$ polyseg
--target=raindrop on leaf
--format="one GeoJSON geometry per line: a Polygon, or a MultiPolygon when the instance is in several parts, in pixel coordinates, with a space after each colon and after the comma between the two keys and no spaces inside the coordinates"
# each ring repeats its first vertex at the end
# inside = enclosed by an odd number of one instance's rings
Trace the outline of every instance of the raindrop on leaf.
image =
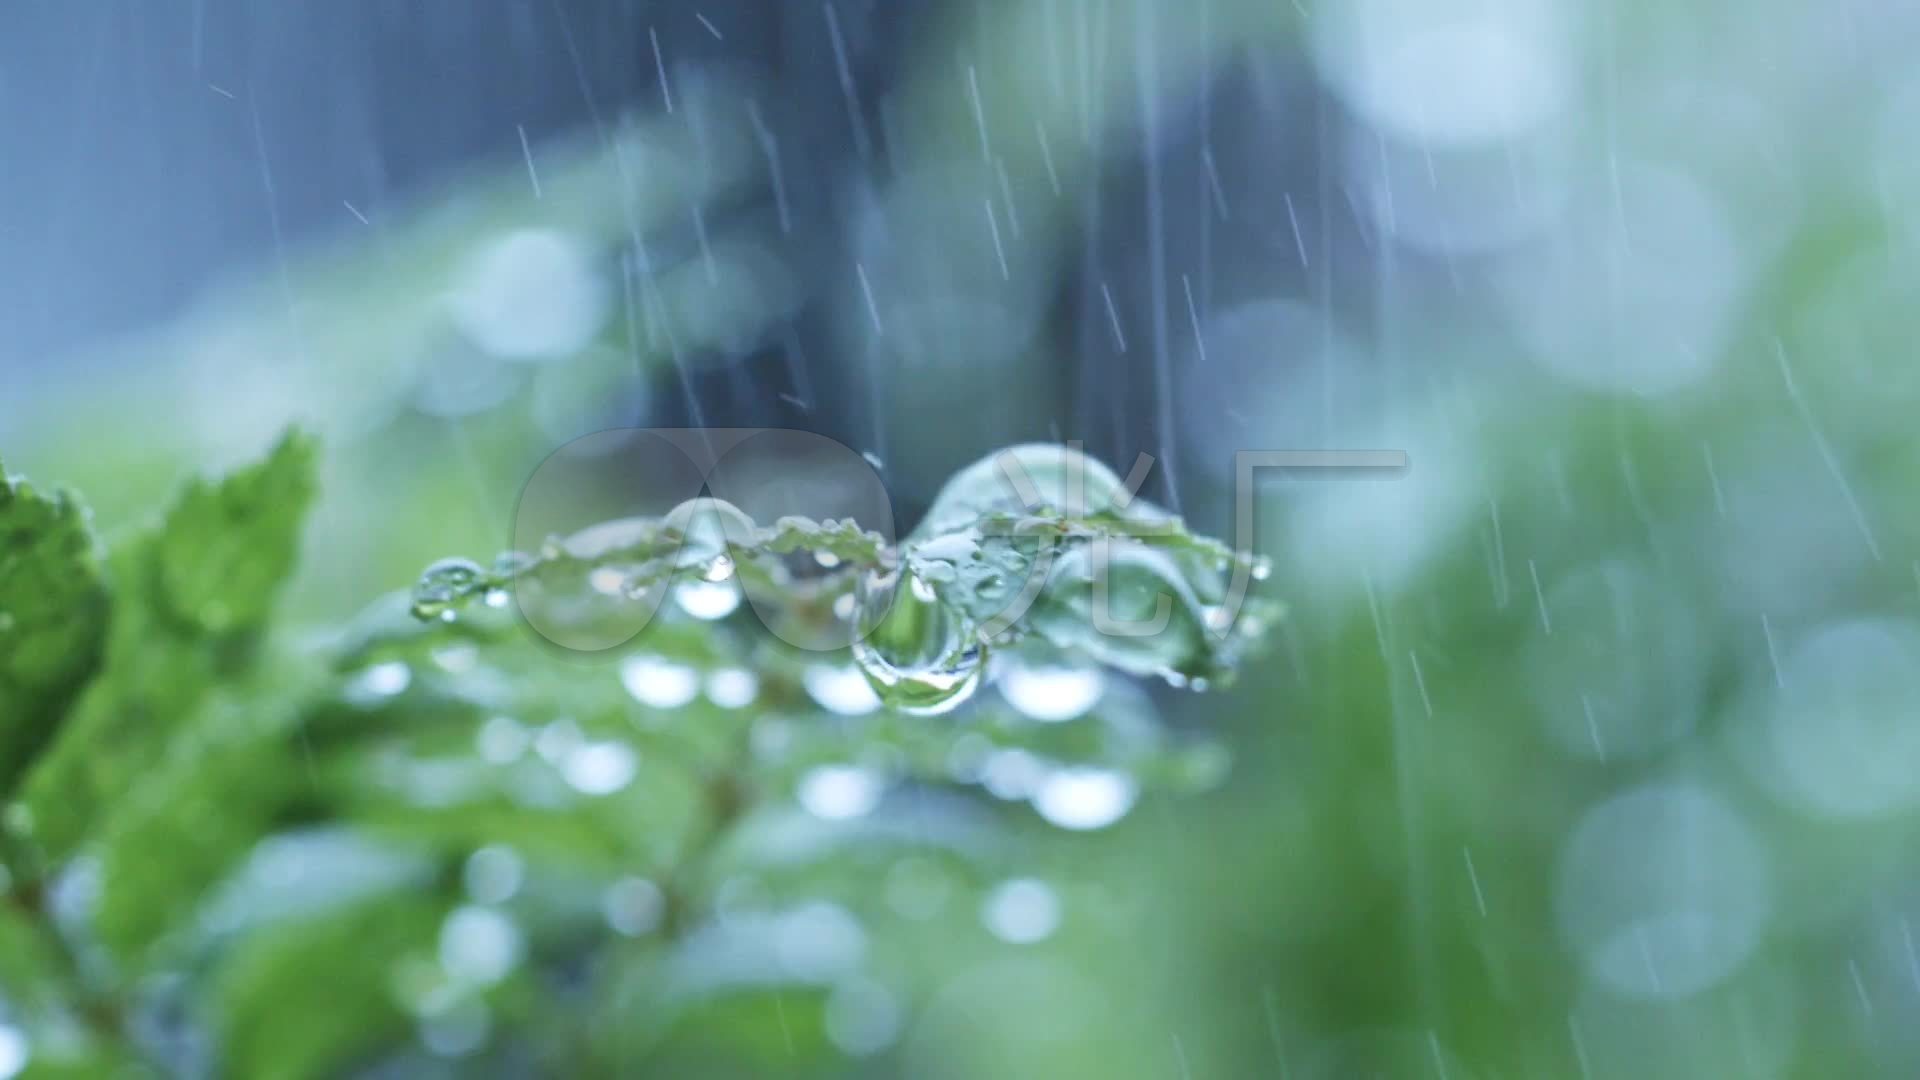
{"type": "Polygon", "coordinates": [[[430,565],[421,575],[414,588],[412,610],[417,617],[424,619],[440,618],[452,611],[468,596],[487,581],[486,571],[477,563],[465,558],[454,557],[440,560],[430,565]]]}
{"type": "Polygon", "coordinates": [[[956,708],[970,697],[979,685],[987,651],[972,637],[963,617],[941,601],[935,586],[905,569],[870,573],[861,580],[858,591],[858,634],[852,652],[857,663],[886,705],[915,715],[936,715],[956,708]]]}

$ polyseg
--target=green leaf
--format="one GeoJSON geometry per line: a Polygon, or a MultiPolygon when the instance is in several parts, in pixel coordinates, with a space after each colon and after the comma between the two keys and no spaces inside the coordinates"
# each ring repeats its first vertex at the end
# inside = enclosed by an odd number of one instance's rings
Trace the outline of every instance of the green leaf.
{"type": "Polygon", "coordinates": [[[37,1010],[59,1005],[54,990],[68,974],[64,969],[64,959],[51,939],[47,927],[24,908],[0,902],[0,998],[18,1009],[37,1010]]]}
{"type": "Polygon", "coordinates": [[[44,496],[22,479],[7,479],[0,470],[0,794],[4,794],[48,740],[68,704],[98,662],[107,623],[108,599],[85,509],[62,492],[44,496]]]}
{"type": "Polygon", "coordinates": [[[429,896],[386,896],[312,920],[261,931],[240,942],[216,972],[211,998],[224,1052],[224,1074],[266,1080],[303,1080],[308,1077],[337,1075],[406,1037],[411,1023],[399,1000],[398,975],[405,960],[429,958],[445,906],[429,896]]]}
{"type": "Polygon", "coordinates": [[[72,856],[109,805],[161,759],[173,735],[184,728],[216,685],[239,676],[249,665],[276,594],[295,562],[301,523],[315,492],[315,446],[306,437],[289,433],[262,463],[238,471],[217,484],[193,482],[158,528],[138,535],[111,551],[108,562],[117,592],[101,669],[74,706],[70,719],[26,776],[18,805],[6,817],[9,847],[29,874],[41,873],[72,856]]]}
{"type": "Polygon", "coordinates": [[[170,614],[206,634],[223,634],[253,629],[264,623],[283,583],[292,575],[307,510],[316,493],[316,445],[298,433],[285,436],[263,463],[237,471],[216,484],[202,479],[191,481],[172,509],[155,541],[159,587],[170,614]]]}
{"type": "Polygon", "coordinates": [[[18,1076],[30,1080],[71,1077],[80,1078],[128,1075],[136,1058],[119,1031],[113,1004],[95,994],[71,992],[76,973],[51,926],[32,909],[8,904],[0,897],[0,1026],[18,1027],[24,1034],[33,1053],[18,1076]]]}
{"type": "Polygon", "coordinates": [[[263,702],[259,694],[225,695],[174,741],[163,758],[123,797],[107,808],[94,836],[100,867],[100,894],[90,922],[98,941],[126,964],[169,932],[189,927],[209,890],[309,792],[308,767],[302,762],[302,739],[285,704],[263,702]]]}

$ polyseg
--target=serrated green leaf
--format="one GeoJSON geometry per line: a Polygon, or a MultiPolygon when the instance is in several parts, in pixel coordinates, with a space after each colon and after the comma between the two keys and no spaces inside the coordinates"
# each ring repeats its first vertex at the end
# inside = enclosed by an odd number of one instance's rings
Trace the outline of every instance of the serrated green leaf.
{"type": "Polygon", "coordinates": [[[184,727],[217,684],[236,677],[247,668],[272,602],[295,560],[301,523],[314,494],[315,447],[306,437],[290,433],[262,463],[238,471],[217,484],[194,482],[158,527],[134,537],[110,552],[109,565],[117,593],[101,670],[76,703],[69,720],[24,779],[18,806],[6,819],[9,847],[29,873],[40,873],[70,857],[100,819],[102,810],[162,758],[170,738],[184,727]]]}
{"type": "Polygon", "coordinates": [[[24,480],[6,479],[0,470],[0,794],[4,794],[52,734],[61,715],[99,659],[107,621],[108,600],[85,510],[64,493],[41,494],[24,480]]]}
{"type": "Polygon", "coordinates": [[[201,478],[191,481],[168,515],[157,539],[158,586],[171,614],[212,635],[258,627],[268,615],[284,581],[291,576],[307,509],[316,494],[317,446],[309,439],[296,433],[285,436],[264,462],[238,471],[215,484],[201,478]]]}
{"type": "Polygon", "coordinates": [[[253,711],[272,708],[250,697],[224,702],[191,731],[176,738],[165,757],[123,798],[107,808],[94,842],[100,869],[100,890],[90,927],[100,943],[125,964],[170,931],[188,928],[208,891],[308,792],[299,734],[290,722],[259,721],[253,711]]]}

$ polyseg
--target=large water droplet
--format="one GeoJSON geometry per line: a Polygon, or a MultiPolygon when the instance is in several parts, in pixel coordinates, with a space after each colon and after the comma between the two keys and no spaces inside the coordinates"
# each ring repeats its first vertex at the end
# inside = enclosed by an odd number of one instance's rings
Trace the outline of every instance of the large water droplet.
{"type": "MultiPolygon", "coordinates": [[[[1125,484],[1113,471],[1095,459],[1065,446],[1050,444],[1024,444],[993,453],[957,473],[942,489],[914,535],[934,536],[966,529],[987,512],[1031,512],[1048,507],[1076,517],[1110,510],[1126,499],[1125,484]]],[[[1151,505],[1137,499],[1129,504],[1129,510],[1148,515],[1159,513],[1151,505]]]]}
{"type": "Polygon", "coordinates": [[[675,566],[682,569],[698,569],[711,576],[716,566],[724,566],[725,572],[710,580],[720,580],[732,574],[729,546],[751,546],[758,531],[752,519],[732,503],[709,497],[700,497],[680,503],[664,518],[664,525],[682,536],[683,542],[674,559],[675,566]]]}
{"type": "Polygon", "coordinates": [[[903,569],[868,574],[860,581],[857,611],[859,635],[851,648],[856,661],[886,705],[916,715],[935,715],[955,709],[978,690],[986,651],[971,635],[965,620],[941,601],[935,586],[903,569]]]}
{"type": "Polygon", "coordinates": [[[438,560],[423,571],[413,591],[412,612],[421,619],[436,619],[453,610],[469,595],[481,586],[487,577],[486,571],[477,563],[468,559],[455,557],[438,560]]]}
{"type": "Polygon", "coordinates": [[[1066,552],[1055,562],[1043,595],[1032,611],[1032,623],[1052,644],[1078,650],[1103,663],[1134,674],[1185,678],[1212,672],[1213,657],[1208,645],[1204,611],[1180,565],[1165,553],[1138,543],[1098,541],[1066,552]],[[1102,559],[1106,576],[1104,590],[1098,581],[1102,559]]]}

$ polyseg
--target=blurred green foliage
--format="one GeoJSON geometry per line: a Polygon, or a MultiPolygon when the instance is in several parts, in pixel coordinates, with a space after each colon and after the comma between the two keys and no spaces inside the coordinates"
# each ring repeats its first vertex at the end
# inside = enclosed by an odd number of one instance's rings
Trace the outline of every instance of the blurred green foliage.
{"type": "MultiPolygon", "coordinates": [[[[1909,1076],[1916,1070],[1916,838],[1913,655],[1920,443],[1914,436],[1912,147],[1897,93],[1908,25],[1872,6],[1568,5],[1568,101],[1540,146],[1491,143],[1487,204],[1542,210],[1541,236],[1485,251],[1417,250],[1367,203],[1390,152],[1408,226],[1458,162],[1380,123],[1346,81],[1405,66],[1356,60],[1316,35],[1364,8],[1376,29],[1417,22],[1423,6],[1222,3],[1142,29],[1144,5],[962,4],[921,53],[897,109],[865,273],[770,255],[768,220],[716,230],[711,263],[688,240],[636,274],[632,237],[686,232],[685,211],[765,181],[750,131],[717,123],[704,149],[677,122],[637,123],[542,152],[539,200],[515,160],[384,229],[378,256],[354,242],[295,261],[291,289],[243,284],[139,347],[120,380],[50,391],[10,452],[93,494],[115,544],[103,567],[74,504],[11,481],[0,504],[1,786],[24,761],[35,812],[9,815],[9,904],[0,907],[0,1021],[30,1031],[36,1071],[121,1060],[124,1031],[180,1061],[245,1075],[531,1073],[746,1075],[1468,1077],[1909,1076]],[[1310,125],[1321,199],[1360,221],[1350,264],[1257,197],[1276,177],[1226,168],[1216,238],[1269,229],[1272,249],[1210,295],[1195,271],[1194,321],[1244,295],[1300,298],[1356,346],[1320,372],[1321,340],[1283,340],[1224,396],[1251,418],[1203,417],[1259,446],[1350,437],[1412,451],[1404,482],[1264,487],[1259,537],[1292,616],[1232,692],[1177,703],[1114,679],[1096,715],[1044,726],[988,693],[962,719],[821,715],[791,654],[679,626],[650,638],[676,707],[641,706],[616,673],[557,660],[478,608],[452,625],[418,625],[398,595],[309,642],[437,556],[500,546],[505,498],[557,442],[534,404],[556,386],[590,403],[630,405],[634,380],[667,397],[700,371],[693,346],[771,334],[809,294],[841,348],[813,373],[886,443],[890,479],[923,493],[983,436],[1012,443],[1075,409],[1055,362],[1074,340],[1041,321],[1100,209],[1136,192],[1104,181],[1166,95],[1244,64],[1262,95],[1272,53],[1319,72],[1331,101],[1255,119],[1256,147],[1310,125]],[[508,396],[457,418],[415,406],[443,369],[486,360],[451,330],[439,295],[502,234],[562,231],[634,296],[561,366],[507,366],[508,396]],[[174,518],[222,520],[222,535],[136,531],[160,491],[201,464],[233,465],[300,416],[328,435],[327,480],[283,629],[261,633],[288,521],[208,487],[174,518]],[[1113,829],[1069,837],[1025,809],[1034,761],[1124,771],[1150,792],[1113,829]],[[822,767],[901,778],[883,812],[823,820],[799,796],[822,767]],[[1021,878],[1051,889],[1059,925],[1029,945],[993,929],[1021,878]],[[632,785],[586,799],[563,776],[615,741],[638,753],[632,785]],[[1027,330],[1002,349],[984,318],[914,331],[915,305],[959,295],[1027,330]],[[1018,194],[1022,240],[995,252],[978,193],[1018,194]],[[42,746],[73,697],[101,752],[42,746]],[[1862,629],[1889,652],[1831,671],[1833,632],[1862,629]],[[447,970],[449,925],[512,965],[447,970]],[[50,881],[23,824],[78,861],[50,881]],[[713,690],[742,670],[758,678],[750,709],[713,690]],[[1638,187],[1637,162],[1688,178],[1680,188],[1638,187]],[[519,880],[504,901],[480,879],[505,858],[519,880]],[[1672,811],[1608,833],[1643,798],[1672,811]],[[46,920],[84,912],[54,939],[46,920]]],[[[1182,495],[1192,521],[1221,520],[1233,494],[1198,460],[1182,495]]],[[[1107,337],[1098,284],[1081,318],[1107,337]]]]}
{"type": "MultiPolygon", "coordinates": [[[[32,616],[42,591],[69,598],[69,611],[9,629],[54,672],[19,667],[21,686],[71,690],[70,656],[100,661],[66,715],[39,697],[5,770],[23,778],[4,809],[7,959],[0,1020],[36,1075],[135,1060],[167,1073],[294,1077],[419,1068],[423,1050],[444,1069],[622,1076],[633,1065],[711,1054],[804,1070],[894,1042],[904,993],[932,975],[875,946],[883,981],[867,976],[868,941],[888,919],[875,891],[985,891],[1006,834],[952,791],[1012,764],[1025,774],[1004,791],[1076,830],[1111,823],[1128,810],[1138,787],[1189,791],[1218,781],[1217,749],[1165,730],[1143,700],[1117,689],[1043,725],[1002,704],[965,708],[989,657],[1097,687],[1098,669],[1062,657],[1086,652],[1081,572],[1046,570],[1111,543],[1115,567],[1153,566],[1157,587],[1217,604],[1234,554],[1145,503],[1060,501],[1063,474],[1117,492],[1119,478],[1064,448],[1019,448],[1046,496],[1009,518],[998,471],[965,472],[939,503],[947,528],[896,548],[851,526],[786,518],[764,531],[714,499],[696,500],[662,520],[608,522],[485,570],[445,559],[428,570],[413,598],[388,597],[343,630],[317,638],[274,631],[274,600],[294,569],[303,515],[315,497],[315,444],[290,434],[259,464],[186,487],[157,526],[125,535],[107,550],[108,617],[81,622],[103,646],[72,642],[66,619],[88,617],[105,585],[76,504],[8,481],[8,534],[27,560],[22,607],[32,616]],[[834,624],[880,625],[872,640],[823,652],[777,640],[741,606],[670,605],[611,652],[568,653],[505,608],[534,582],[576,625],[627,613],[647,590],[742,589],[834,624]],[[979,612],[1004,611],[1011,584],[974,568],[1043,580],[1031,619],[988,631],[979,612]],[[901,596],[868,590],[869,580],[901,581],[901,596]]],[[[1197,609],[1127,648],[1131,671],[1225,678],[1255,631],[1204,633],[1197,609]]],[[[1028,903],[1057,904],[1045,886],[1026,884],[1028,903]]]]}

